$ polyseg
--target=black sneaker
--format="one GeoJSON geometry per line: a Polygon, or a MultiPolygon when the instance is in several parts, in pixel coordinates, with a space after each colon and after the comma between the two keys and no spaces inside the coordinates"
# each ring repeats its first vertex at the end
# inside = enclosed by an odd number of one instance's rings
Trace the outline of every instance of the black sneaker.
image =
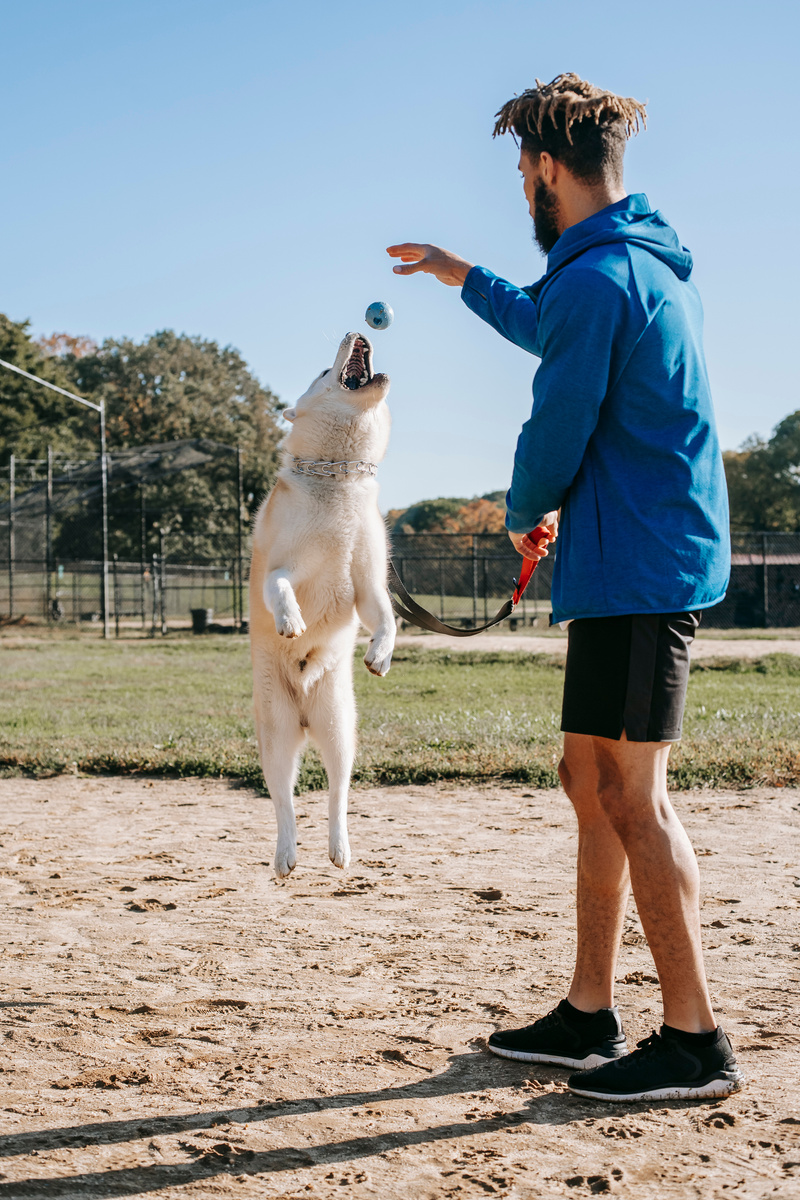
{"type": "Polygon", "coordinates": [[[619,1060],[571,1076],[568,1081],[569,1090],[581,1096],[610,1101],[720,1098],[738,1090],[743,1086],[744,1077],[738,1066],[729,1041],[721,1028],[717,1027],[715,1040],[708,1046],[686,1046],[662,1027],[661,1034],[654,1033],[639,1043],[637,1049],[619,1060]]]}
{"type": "Polygon", "coordinates": [[[590,1068],[614,1061],[627,1053],[627,1046],[616,1007],[601,1009],[588,1021],[578,1023],[570,1019],[570,1006],[563,1000],[556,1008],[531,1025],[521,1029],[496,1032],[489,1037],[488,1048],[496,1055],[521,1061],[547,1063],[574,1068],[590,1068]]]}

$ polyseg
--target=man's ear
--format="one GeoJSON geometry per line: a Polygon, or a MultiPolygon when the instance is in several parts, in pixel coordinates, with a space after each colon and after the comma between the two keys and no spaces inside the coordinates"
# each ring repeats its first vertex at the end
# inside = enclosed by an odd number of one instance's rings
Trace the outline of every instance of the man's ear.
{"type": "Polygon", "coordinates": [[[546,186],[551,187],[554,185],[558,171],[558,163],[548,151],[542,151],[539,160],[539,168],[542,179],[546,186]]]}

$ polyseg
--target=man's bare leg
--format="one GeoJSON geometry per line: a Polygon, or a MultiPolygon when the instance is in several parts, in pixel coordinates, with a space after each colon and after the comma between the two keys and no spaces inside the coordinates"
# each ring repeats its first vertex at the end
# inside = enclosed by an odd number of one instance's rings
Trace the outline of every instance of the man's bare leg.
{"type": "Polygon", "coordinates": [[[575,808],[579,830],[577,873],[577,949],[575,971],[567,999],[576,1008],[589,1013],[614,1005],[614,973],[630,887],[626,855],[621,841],[599,800],[599,775],[592,736],[566,733],[564,740],[564,755],[558,770],[564,789],[575,808]]]}
{"type": "Polygon", "coordinates": [[[631,883],[640,918],[659,975],[666,1025],[691,1033],[710,1032],[716,1028],[703,964],[699,908],[699,872],[692,846],[667,796],[666,769],[671,743],[639,743],[626,741],[624,734],[620,741],[592,737],[597,773],[598,800],[627,855],[631,883]]]}

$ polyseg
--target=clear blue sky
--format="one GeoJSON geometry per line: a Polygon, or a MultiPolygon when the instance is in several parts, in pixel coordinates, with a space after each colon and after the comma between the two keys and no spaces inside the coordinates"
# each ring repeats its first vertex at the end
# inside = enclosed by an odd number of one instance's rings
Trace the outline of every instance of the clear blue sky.
{"type": "Polygon", "coordinates": [[[534,359],[495,336],[462,305],[458,293],[427,277],[395,278],[383,247],[399,239],[435,241],[523,285],[543,273],[521,192],[512,140],[490,138],[493,113],[512,94],[567,69],[626,95],[649,100],[649,129],[629,144],[626,183],[664,211],[696,258],[695,277],[705,301],[708,355],[723,445],[730,448],[799,407],[797,352],[798,303],[797,3],[678,0],[659,5],[522,0],[412,0],[391,4],[224,0],[2,0],[3,58],[0,308],[15,319],[31,318],[34,331],[140,338],[164,326],[237,346],[260,378],[290,403],[329,361],[344,332],[361,328],[367,303],[385,298],[397,313],[391,330],[375,335],[377,367],[392,374],[393,439],[381,477],[384,508],[435,495],[474,494],[507,486],[518,428],[529,413],[534,359]]]}

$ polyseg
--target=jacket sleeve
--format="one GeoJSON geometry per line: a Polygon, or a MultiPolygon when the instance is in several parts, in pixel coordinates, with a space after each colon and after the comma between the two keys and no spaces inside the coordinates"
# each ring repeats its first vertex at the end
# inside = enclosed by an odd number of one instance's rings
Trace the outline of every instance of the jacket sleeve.
{"type": "Polygon", "coordinates": [[[532,415],[523,427],[517,443],[511,487],[507,496],[506,526],[511,532],[520,533],[531,531],[545,514],[560,508],[583,460],[590,439],[598,422],[602,403],[631,352],[637,336],[634,325],[647,325],[643,312],[641,323],[634,317],[627,292],[608,276],[589,269],[572,269],[553,282],[541,298],[539,338],[543,360],[534,378],[532,415]]]}
{"type": "Polygon", "coordinates": [[[536,305],[525,291],[494,275],[483,267],[475,266],[470,270],[462,287],[461,296],[468,307],[503,336],[529,353],[538,354],[537,341],[539,322],[536,305]]]}

